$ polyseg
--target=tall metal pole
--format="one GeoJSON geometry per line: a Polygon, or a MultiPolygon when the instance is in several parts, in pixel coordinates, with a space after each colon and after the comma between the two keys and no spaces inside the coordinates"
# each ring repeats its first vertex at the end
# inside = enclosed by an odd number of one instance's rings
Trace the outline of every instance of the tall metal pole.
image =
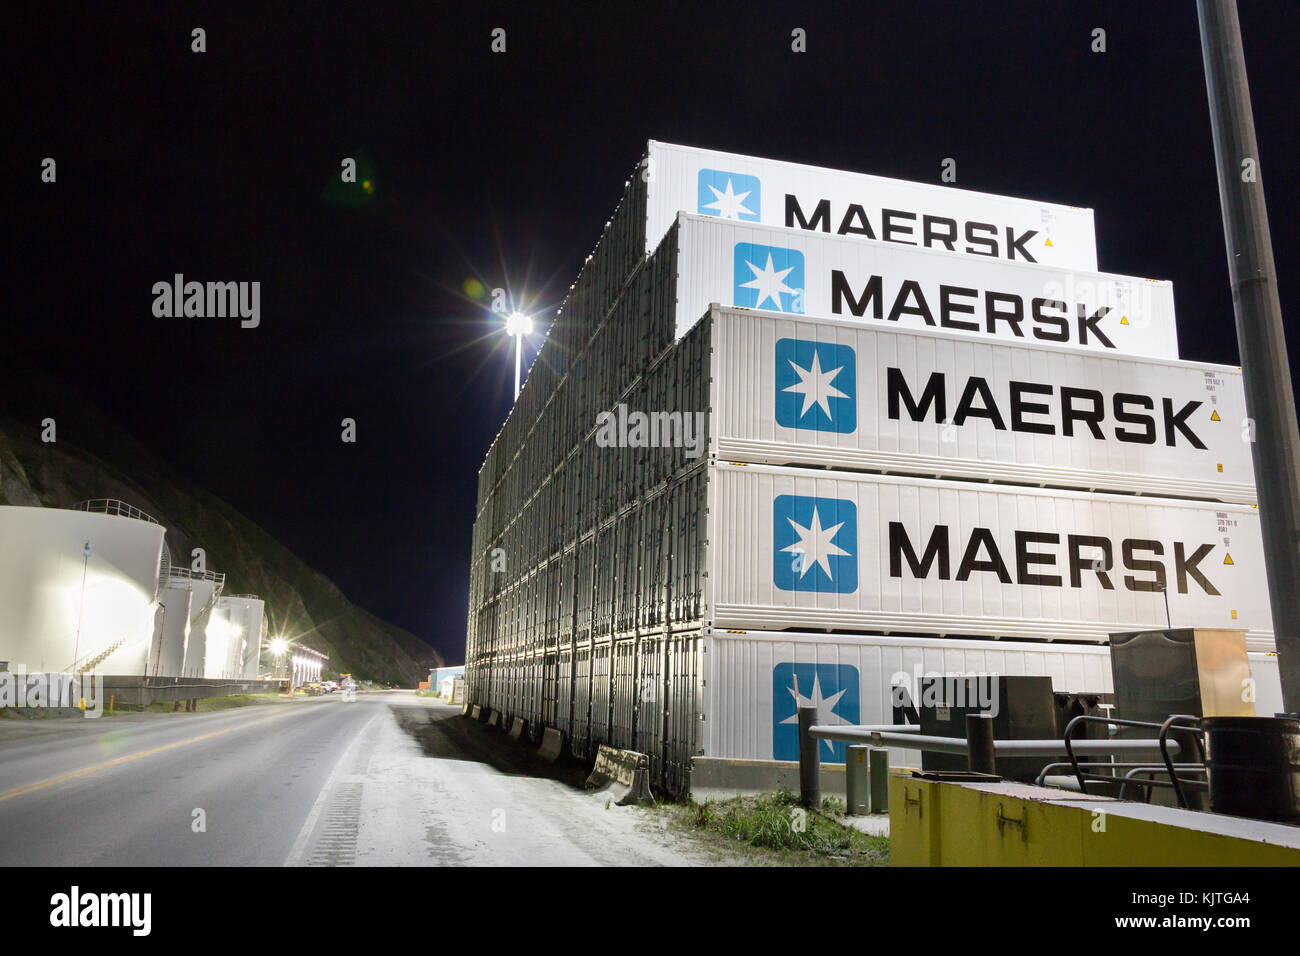
{"type": "Polygon", "coordinates": [[[806,705],[798,704],[797,709],[798,749],[801,804],[804,808],[818,809],[821,805],[820,759],[820,740],[813,738],[809,732],[812,727],[817,725],[819,708],[815,705],[806,705]]]}
{"type": "Polygon", "coordinates": [[[516,347],[515,378],[515,399],[517,402],[520,392],[521,364],[522,338],[522,332],[515,333],[516,347]]]}
{"type": "Polygon", "coordinates": [[[84,594],[86,582],[89,558],[92,552],[92,544],[87,540],[83,547],[83,578],[81,584],[81,593],[78,618],[74,646],[74,660],[71,668],[75,669],[78,663],[80,630],[84,613],[84,594]]]}
{"type": "Polygon", "coordinates": [[[157,672],[160,661],[161,646],[165,633],[165,623],[166,605],[160,602],[159,606],[163,612],[160,624],[158,646],[154,662],[153,675],[157,677],[157,672]]]}
{"type": "Polygon", "coordinates": [[[1235,0],[1198,0],[1197,4],[1239,346],[1250,425],[1244,425],[1252,445],[1269,592],[1285,709],[1292,713],[1300,712],[1300,442],[1270,235],[1237,10],[1235,0]]]}

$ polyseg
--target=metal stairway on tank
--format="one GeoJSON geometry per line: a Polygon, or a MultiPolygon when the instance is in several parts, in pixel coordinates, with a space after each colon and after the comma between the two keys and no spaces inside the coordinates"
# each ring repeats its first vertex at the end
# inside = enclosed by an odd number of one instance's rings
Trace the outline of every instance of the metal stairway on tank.
{"type": "Polygon", "coordinates": [[[128,637],[122,637],[110,644],[107,648],[88,658],[83,658],[83,662],[74,664],[69,669],[79,675],[92,671],[101,663],[127,643],[128,637]]]}

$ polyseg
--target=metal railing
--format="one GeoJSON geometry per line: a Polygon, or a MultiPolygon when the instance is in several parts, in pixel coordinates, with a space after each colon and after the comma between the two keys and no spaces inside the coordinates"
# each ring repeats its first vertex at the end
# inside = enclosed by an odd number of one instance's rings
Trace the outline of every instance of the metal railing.
{"type": "Polygon", "coordinates": [[[126,517],[144,521],[155,524],[160,524],[156,519],[139,509],[119,499],[102,498],[85,500],[74,505],[72,510],[77,510],[126,517]]]}
{"type": "Polygon", "coordinates": [[[111,642],[106,646],[87,653],[67,667],[63,673],[83,674],[91,671],[115,652],[127,644],[130,636],[124,636],[111,642]]]}
{"type": "MultiPolygon", "coordinates": [[[[1180,785],[1206,786],[1200,782],[1179,777],[1175,768],[1193,770],[1204,765],[1204,748],[1197,737],[1201,764],[1174,764],[1172,756],[1181,754],[1181,744],[1169,736],[1171,729],[1190,730],[1183,722],[1197,719],[1178,714],[1159,724],[1084,715],[1072,719],[1062,739],[993,739],[991,715],[974,713],[966,716],[967,738],[922,735],[916,725],[867,725],[839,726],[817,725],[817,708],[800,706],[797,712],[801,799],[805,806],[820,806],[820,749],[816,742],[824,740],[967,756],[971,772],[995,775],[996,757],[1067,756],[1084,794],[1088,793],[1084,780],[1100,778],[1081,767],[1103,765],[1097,762],[1079,763],[1078,755],[1104,755],[1109,756],[1159,754],[1182,807],[1188,806],[1180,785]],[[1156,739],[1134,738],[1072,740],[1073,729],[1089,721],[1119,726],[1146,726],[1160,731],[1156,739]]],[[[1111,774],[1104,777],[1107,782],[1140,786],[1148,784],[1131,773],[1121,780],[1111,774]]],[[[1153,770],[1149,760],[1143,763],[1105,764],[1143,772],[1153,770]]]]}
{"type": "MultiPolygon", "coordinates": [[[[808,730],[814,739],[830,740],[950,754],[969,755],[970,742],[963,738],[924,735],[903,728],[908,725],[894,725],[890,731],[884,731],[865,727],[813,726],[808,730]]],[[[1045,739],[1001,739],[992,741],[995,754],[1007,757],[1069,755],[1070,751],[1063,740],[1045,739]]],[[[1160,752],[1160,740],[1114,738],[1105,740],[1082,740],[1073,742],[1074,752],[1082,754],[1119,754],[1160,752]]],[[[1167,745],[1171,754],[1179,753],[1178,741],[1168,740],[1167,745]]],[[[1119,723],[1112,718],[1110,723],[1119,723]]]]}
{"type": "Polygon", "coordinates": [[[1200,791],[1209,790],[1204,736],[1199,719],[1191,715],[1172,715],[1161,723],[1085,715],[1078,715],[1068,723],[1063,739],[1081,793],[1088,793],[1087,781],[1104,782],[1110,785],[1119,785],[1121,795],[1126,793],[1129,785],[1147,787],[1146,798],[1149,802],[1152,786],[1172,787],[1181,808],[1190,808],[1184,788],[1200,791]],[[1081,727],[1090,722],[1102,722],[1111,726],[1155,729],[1163,766],[1136,764],[1114,764],[1111,769],[1127,769],[1124,778],[1081,768],[1107,766],[1094,762],[1080,763],[1074,751],[1081,741],[1073,741],[1072,736],[1076,727],[1081,727]],[[1199,753],[1199,761],[1175,764],[1170,755],[1181,749],[1177,741],[1169,738],[1174,729],[1184,733],[1191,739],[1199,753]],[[1138,780],[1136,773],[1166,773],[1169,780],[1138,780]],[[1206,780],[1180,776],[1179,770],[1206,777],[1206,780]]]}

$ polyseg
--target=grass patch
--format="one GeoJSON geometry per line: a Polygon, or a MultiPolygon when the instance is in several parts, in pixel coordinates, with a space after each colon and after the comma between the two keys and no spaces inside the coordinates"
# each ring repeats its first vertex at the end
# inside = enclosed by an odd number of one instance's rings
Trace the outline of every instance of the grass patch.
{"type": "Polygon", "coordinates": [[[434,698],[440,698],[440,693],[429,690],[418,690],[414,693],[417,697],[434,698]]]}
{"type": "MultiPolygon", "coordinates": [[[[281,695],[277,693],[259,693],[207,698],[200,698],[197,703],[198,712],[219,711],[273,701],[281,699],[281,695]]],[[[119,705],[115,708],[118,713],[131,712],[172,713],[176,704],[172,701],[154,701],[148,707],[129,710],[119,705]]],[[[184,713],[184,703],[182,702],[180,711],[184,713]]],[[[107,715],[107,703],[103,712],[107,715]]]]}
{"type": "Polygon", "coordinates": [[[826,798],[821,809],[807,812],[800,806],[798,795],[787,792],[758,796],[664,806],[664,810],[674,815],[677,827],[716,841],[720,848],[747,847],[763,858],[754,861],[790,865],[884,866],[889,864],[889,842],[887,838],[868,835],[843,823],[843,803],[835,798],[826,798]]]}

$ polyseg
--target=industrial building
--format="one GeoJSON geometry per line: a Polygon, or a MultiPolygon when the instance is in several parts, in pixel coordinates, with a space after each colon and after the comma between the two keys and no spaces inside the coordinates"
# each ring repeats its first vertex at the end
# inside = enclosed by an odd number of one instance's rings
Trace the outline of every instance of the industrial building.
{"type": "Polygon", "coordinates": [[[145,674],[155,623],[155,609],[165,529],[155,519],[121,502],[100,500],[72,509],[0,506],[0,586],[5,594],[0,602],[0,661],[7,661],[11,669],[32,672],[104,672],[145,674]]]}
{"type": "Polygon", "coordinates": [[[654,787],[676,793],[741,761],[775,770],[795,756],[796,706],[816,702],[829,724],[890,723],[891,687],[919,672],[1045,675],[1059,692],[1111,694],[1108,635],[1171,626],[1222,628],[1245,642],[1262,715],[1282,709],[1250,453],[1241,433],[1245,405],[1238,369],[1179,361],[1171,284],[1098,272],[1091,211],[652,142],[548,333],[514,408],[489,449],[479,475],[468,613],[466,675],[470,702],[526,721],[532,740],[558,729],[579,758],[606,744],[647,754],[654,787]]]}
{"type": "MultiPolygon", "coordinates": [[[[121,703],[162,687],[187,689],[190,697],[209,696],[224,682],[252,683],[271,670],[261,664],[268,640],[264,601],[252,594],[225,595],[225,574],[211,570],[195,571],[172,564],[163,527],[155,518],[122,501],[102,499],[80,503],[75,509],[0,506],[0,668],[16,672],[100,676],[135,681],[139,687],[117,683],[121,703]]],[[[295,648],[307,660],[299,670],[318,673],[323,656],[295,648]]]]}
{"type": "Polygon", "coordinates": [[[464,665],[453,665],[434,668],[430,671],[429,682],[429,689],[438,694],[446,701],[452,701],[452,692],[456,681],[464,678],[465,670],[464,665]]]}

